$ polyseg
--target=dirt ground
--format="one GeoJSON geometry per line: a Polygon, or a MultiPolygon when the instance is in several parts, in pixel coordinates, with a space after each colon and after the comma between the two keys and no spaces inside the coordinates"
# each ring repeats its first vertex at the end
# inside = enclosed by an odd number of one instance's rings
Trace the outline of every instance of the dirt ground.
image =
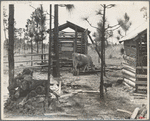
{"type": "MultiPolygon", "coordinates": [[[[120,112],[118,112],[117,109],[121,109],[126,110],[132,113],[136,107],[141,107],[143,103],[144,104],[147,104],[147,98],[145,99],[135,99],[135,96],[132,95],[134,91],[134,89],[130,88],[123,84],[117,84],[117,79],[122,77],[121,68],[121,63],[122,59],[121,57],[117,57],[109,58],[107,56],[106,61],[107,66],[106,71],[106,76],[108,77],[104,77],[104,82],[107,82],[112,83],[112,87],[108,87],[106,93],[104,90],[104,100],[100,99],[100,94],[99,90],[100,82],[100,72],[92,74],[86,73],[82,74],[78,76],[73,76],[71,72],[65,71],[61,71],[62,86],[62,90],[61,95],[58,101],[53,101],[53,102],[50,107],[46,107],[46,111],[45,113],[43,107],[35,111],[37,112],[33,115],[23,115],[19,113],[5,112],[4,118],[8,119],[28,119],[32,120],[37,119],[44,119],[42,120],[51,119],[73,119],[84,120],[82,119],[88,120],[92,119],[90,120],[96,119],[94,120],[107,119],[126,119],[131,116],[129,115],[131,114],[120,112]],[[63,95],[67,95],[68,93],[68,96],[61,96],[63,95]],[[78,93],[74,93],[72,92],[77,92],[78,90],[78,93]]],[[[35,71],[33,74],[33,78],[38,79],[47,79],[47,72],[35,71]]],[[[4,80],[3,87],[3,101],[5,101],[8,97],[8,93],[7,89],[8,83],[4,80]]],[[[98,57],[95,57],[94,62],[95,60],[94,64],[98,67],[101,65],[97,62],[98,57]]],[[[5,73],[5,78],[3,78],[7,81],[8,77],[5,73]]],[[[90,54],[92,55],[92,51],[90,54]]]]}

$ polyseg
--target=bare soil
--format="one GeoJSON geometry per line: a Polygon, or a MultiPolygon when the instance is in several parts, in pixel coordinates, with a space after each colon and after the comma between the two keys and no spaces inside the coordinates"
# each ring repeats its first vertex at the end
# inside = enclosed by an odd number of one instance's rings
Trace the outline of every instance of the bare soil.
{"type": "MultiPolygon", "coordinates": [[[[61,71],[62,85],[62,94],[60,95],[66,95],[76,91],[79,90],[86,91],[84,92],[73,93],[71,96],[60,97],[58,101],[54,100],[49,108],[47,106],[46,108],[46,112],[44,112],[44,110],[42,106],[38,109],[34,115],[23,115],[20,113],[5,112],[3,116],[7,119],[28,119],[32,120],[37,119],[44,119],[42,120],[51,119],[83,119],[88,120],[97,119],[126,119],[130,117],[130,114],[121,112],[117,112],[117,109],[121,109],[129,111],[132,113],[136,107],[141,107],[143,103],[144,104],[147,104],[147,99],[136,99],[132,96],[134,89],[130,88],[123,84],[117,84],[117,79],[122,77],[121,68],[121,64],[122,58],[117,56],[117,57],[110,58],[106,58],[107,67],[106,70],[106,76],[108,77],[104,77],[104,82],[107,82],[112,83],[112,87],[108,87],[106,93],[104,90],[104,99],[100,99],[100,93],[98,92],[100,84],[100,72],[93,74],[85,73],[81,75],[77,76],[73,76],[71,72],[65,71],[61,71]],[[90,92],[85,92],[87,91],[92,91],[90,92]]],[[[9,76],[4,75],[6,81],[3,81],[3,101],[5,101],[8,97],[8,93],[7,89],[8,83],[6,82],[9,76]]],[[[47,72],[43,72],[35,70],[33,77],[37,79],[47,79],[47,72]]],[[[95,56],[94,63],[98,69],[100,65],[97,61],[98,57],[95,56]]],[[[92,54],[95,53],[90,51],[90,55],[94,55],[92,54]]]]}

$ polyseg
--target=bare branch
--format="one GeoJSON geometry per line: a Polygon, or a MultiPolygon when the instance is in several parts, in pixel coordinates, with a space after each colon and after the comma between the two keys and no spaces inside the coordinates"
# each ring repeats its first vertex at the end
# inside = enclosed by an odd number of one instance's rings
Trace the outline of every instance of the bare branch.
{"type": "Polygon", "coordinates": [[[81,18],[86,21],[87,21],[90,26],[99,30],[100,29],[94,26],[88,21],[88,17],[84,17],[86,18],[81,18]]]}
{"type": "Polygon", "coordinates": [[[102,12],[102,10],[100,8],[97,12],[96,10],[96,15],[103,15],[102,12]]]}
{"type": "Polygon", "coordinates": [[[117,26],[121,26],[118,24],[111,26],[108,25],[107,29],[106,27],[106,30],[110,28],[116,27],[117,26]]]}
{"type": "Polygon", "coordinates": [[[107,8],[111,8],[117,6],[114,4],[110,4],[105,7],[107,8]]]}
{"type": "Polygon", "coordinates": [[[118,26],[118,27],[114,29],[108,30],[106,31],[113,31],[121,27],[122,26],[118,26]]]}
{"type": "Polygon", "coordinates": [[[99,4],[103,7],[105,6],[103,4],[99,4]]]}

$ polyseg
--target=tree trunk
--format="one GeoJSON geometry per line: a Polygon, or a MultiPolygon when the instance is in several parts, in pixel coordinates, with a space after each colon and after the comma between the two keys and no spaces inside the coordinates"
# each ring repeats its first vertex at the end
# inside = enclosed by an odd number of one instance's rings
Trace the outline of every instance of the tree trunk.
{"type": "Polygon", "coordinates": [[[8,54],[9,68],[9,85],[10,87],[13,83],[14,77],[14,5],[12,4],[10,5],[9,6],[9,46],[8,51],[9,53],[8,54]]]}
{"type": "MultiPolygon", "coordinates": [[[[104,53],[103,51],[104,55],[103,60],[105,64],[105,40],[104,42],[104,53]]],[[[104,76],[106,76],[105,69],[105,65],[104,68],[104,76]]]]}
{"type": "Polygon", "coordinates": [[[43,34],[42,37],[42,50],[41,61],[42,59],[41,63],[43,63],[43,34]]]}
{"type": "Polygon", "coordinates": [[[38,40],[37,43],[37,53],[39,53],[38,44],[38,40]]]}
{"type": "Polygon", "coordinates": [[[53,70],[53,76],[55,77],[59,77],[60,75],[59,66],[60,68],[59,63],[59,54],[58,39],[58,31],[59,33],[58,28],[58,5],[55,5],[54,13],[55,17],[54,24],[54,54],[55,52],[53,67],[54,65],[53,70]]]}
{"type": "MultiPolygon", "coordinates": [[[[32,38],[31,40],[31,53],[32,54],[33,54],[33,49],[32,38]]],[[[31,67],[33,65],[32,58],[32,56],[33,55],[31,55],[31,67]]]]}
{"type": "Polygon", "coordinates": [[[52,18],[52,14],[51,16],[52,12],[52,6],[50,3],[50,23],[49,27],[50,25],[49,38],[49,54],[48,67],[48,78],[46,90],[47,90],[46,93],[47,99],[49,96],[49,91],[50,85],[50,81],[51,67],[51,36],[52,38],[51,34],[52,36],[51,30],[52,26],[51,28],[52,18]]]}
{"type": "Polygon", "coordinates": [[[106,6],[104,3],[104,8],[103,12],[104,10],[103,15],[103,24],[102,33],[102,37],[101,50],[101,74],[100,87],[100,98],[104,99],[102,98],[104,98],[103,89],[103,80],[104,82],[103,77],[103,67],[104,63],[103,58],[103,49],[104,51],[103,47],[104,48],[103,44],[104,46],[105,36],[105,14],[106,6]]]}

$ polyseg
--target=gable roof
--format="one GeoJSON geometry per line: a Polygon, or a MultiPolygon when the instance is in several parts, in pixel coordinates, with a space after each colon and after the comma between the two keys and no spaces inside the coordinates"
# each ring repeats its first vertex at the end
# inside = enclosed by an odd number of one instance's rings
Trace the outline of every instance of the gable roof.
{"type": "MultiPolygon", "coordinates": [[[[68,21],[66,23],[59,26],[58,27],[59,31],[61,31],[69,27],[70,28],[74,30],[76,30],[77,27],[77,32],[83,32],[87,29],[85,29],[79,26],[68,21]]],[[[54,30],[54,29],[55,28],[51,29],[54,30]]],[[[49,31],[50,30],[46,31],[49,32],[49,31]]],[[[87,32],[90,33],[90,31],[87,32]]]]}
{"type": "Polygon", "coordinates": [[[133,39],[135,38],[140,34],[147,31],[147,27],[148,27],[147,23],[143,23],[145,24],[142,24],[129,33],[128,35],[119,40],[119,42],[121,42],[133,39]]]}

